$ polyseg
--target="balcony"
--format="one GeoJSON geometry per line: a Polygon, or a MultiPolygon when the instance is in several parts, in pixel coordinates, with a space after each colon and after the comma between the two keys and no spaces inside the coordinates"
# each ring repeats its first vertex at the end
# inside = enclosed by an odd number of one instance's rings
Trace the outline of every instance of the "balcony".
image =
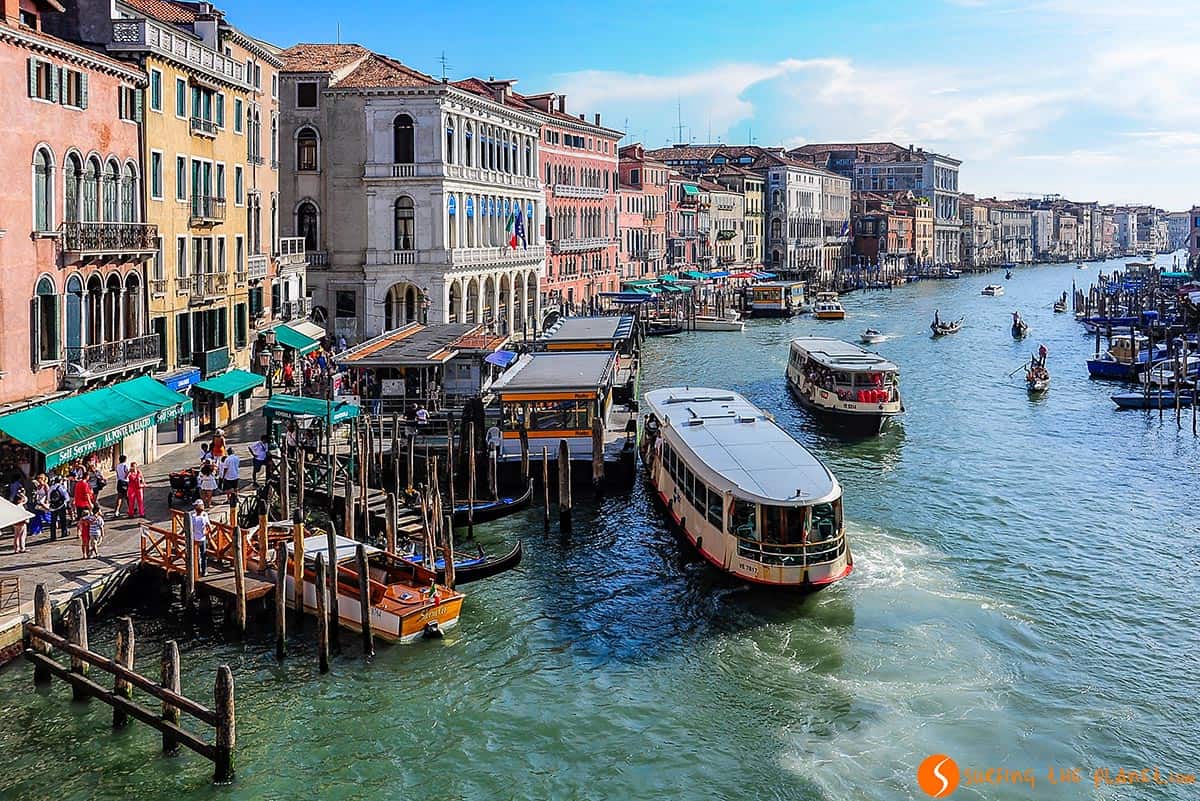
{"type": "Polygon", "coordinates": [[[160,340],[157,334],[149,334],[110,343],[65,348],[66,370],[65,381],[68,386],[79,387],[92,380],[120,372],[129,371],[157,364],[161,360],[160,340]]]}
{"type": "Polygon", "coordinates": [[[266,279],[268,272],[268,258],[264,253],[257,255],[252,255],[247,258],[247,265],[245,273],[246,281],[261,280],[266,279]]]}
{"type": "Polygon", "coordinates": [[[441,164],[423,164],[419,165],[410,163],[367,163],[364,167],[364,179],[394,179],[419,177],[442,177],[441,164]]]}
{"type": "Polygon", "coordinates": [[[192,364],[201,370],[202,376],[206,378],[219,374],[227,370],[230,364],[230,355],[228,346],[201,351],[192,351],[192,364]]]}
{"type": "Polygon", "coordinates": [[[759,236],[754,235],[745,235],[743,238],[745,244],[757,244],[759,236]]]}
{"type": "Polygon", "coordinates": [[[552,188],[553,197],[593,199],[603,199],[607,191],[599,187],[578,186],[565,184],[554,184],[552,188]]]}
{"type": "Polygon", "coordinates": [[[225,198],[221,197],[194,195],[191,199],[191,210],[189,220],[189,225],[194,227],[199,226],[211,226],[224,222],[226,214],[226,203],[225,198]]]}
{"type": "Polygon", "coordinates": [[[451,250],[421,251],[419,258],[421,264],[447,264],[452,268],[473,268],[486,267],[522,269],[527,268],[537,268],[546,255],[546,248],[542,246],[533,246],[514,249],[505,246],[501,247],[463,248],[451,250]]]}
{"type": "Polygon", "coordinates": [[[277,260],[279,273],[294,272],[303,269],[308,263],[306,249],[306,241],[304,237],[288,237],[279,239],[279,250],[277,260]]]}
{"type": "Polygon", "coordinates": [[[247,81],[244,63],[203,46],[194,37],[174,29],[169,25],[143,18],[139,19],[112,19],[112,41],[107,47],[108,51],[131,53],[154,52],[173,62],[180,62],[210,78],[233,84],[247,90],[253,88],[247,81]]]}
{"type": "Polygon", "coordinates": [[[156,255],[158,229],[156,225],[144,223],[94,222],[67,222],[62,225],[62,248],[65,263],[146,260],[156,255]]]}
{"type": "Polygon", "coordinates": [[[613,239],[602,237],[594,237],[590,238],[571,238],[557,239],[552,242],[553,253],[572,253],[590,250],[601,249],[609,246],[613,243],[613,239]]]}
{"type": "Polygon", "coordinates": [[[311,312],[312,302],[308,297],[303,299],[283,302],[280,309],[280,319],[285,322],[307,319],[311,312]]]}
{"type": "Polygon", "coordinates": [[[219,133],[216,124],[211,120],[194,116],[190,118],[190,130],[192,134],[215,139],[219,133]]]}
{"type": "Polygon", "coordinates": [[[191,302],[200,303],[218,299],[224,296],[228,289],[228,275],[224,273],[198,273],[187,279],[190,283],[189,292],[191,302]]]}
{"type": "Polygon", "coordinates": [[[151,295],[155,297],[161,297],[165,295],[167,290],[167,279],[163,278],[152,278],[147,281],[148,283],[151,295]]]}
{"type": "Polygon", "coordinates": [[[647,248],[644,257],[648,260],[655,260],[663,256],[663,248],[647,248]]]}
{"type": "Polygon", "coordinates": [[[416,265],[419,260],[419,253],[415,250],[410,249],[406,250],[372,250],[367,252],[367,263],[374,266],[395,265],[416,265]]]}
{"type": "Polygon", "coordinates": [[[257,166],[261,166],[265,164],[265,159],[260,155],[251,153],[247,155],[247,160],[249,164],[257,166]]]}
{"type": "Polygon", "coordinates": [[[329,256],[328,251],[306,251],[306,257],[307,263],[309,267],[315,267],[325,269],[329,268],[329,256]]]}

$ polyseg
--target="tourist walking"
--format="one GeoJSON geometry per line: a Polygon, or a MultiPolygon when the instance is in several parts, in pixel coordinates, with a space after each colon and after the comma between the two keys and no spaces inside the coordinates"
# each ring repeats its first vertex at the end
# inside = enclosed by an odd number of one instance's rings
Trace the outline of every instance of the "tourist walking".
{"type": "Polygon", "coordinates": [[[117,482],[116,493],[117,497],[114,508],[114,517],[119,517],[123,503],[127,504],[128,482],[129,466],[126,454],[121,454],[115,472],[117,482]]]}
{"type": "Polygon", "coordinates": [[[216,469],[211,462],[206,462],[201,468],[198,478],[197,485],[206,508],[211,507],[213,496],[218,488],[218,483],[216,469]]]}
{"type": "Polygon", "coordinates": [[[257,485],[259,472],[266,464],[269,453],[269,440],[268,435],[264,434],[259,440],[252,443],[249,447],[253,462],[252,477],[252,481],[257,485]]]}
{"type": "Polygon", "coordinates": [[[218,428],[215,432],[210,448],[212,458],[215,462],[220,460],[226,453],[226,448],[225,433],[222,429],[218,428]]]}
{"type": "MultiPolygon", "coordinates": [[[[12,524],[14,539],[14,548],[13,553],[17,554],[26,552],[27,520],[22,519],[12,524]]],[[[17,492],[12,502],[24,509],[27,503],[27,500],[23,486],[17,492]]]]}
{"type": "Polygon", "coordinates": [[[237,501],[240,478],[240,458],[231,448],[222,464],[222,471],[221,475],[223,487],[229,506],[234,506],[237,501]]]}
{"type": "Polygon", "coordinates": [[[95,495],[89,482],[81,476],[75,482],[73,489],[73,500],[76,513],[76,521],[81,520],[88,515],[95,502],[95,495]]]}
{"type": "Polygon", "coordinates": [[[144,494],[145,478],[137,462],[132,462],[128,474],[128,484],[127,495],[130,517],[145,517],[144,494]]]}
{"type": "Polygon", "coordinates": [[[51,541],[55,541],[59,532],[65,540],[69,535],[68,506],[71,496],[66,480],[61,474],[56,474],[50,483],[48,494],[48,504],[51,515],[50,537],[51,541]]]}
{"type": "Polygon", "coordinates": [[[193,511],[190,515],[191,538],[194,548],[198,548],[198,554],[199,576],[205,576],[207,564],[207,542],[211,529],[211,521],[206,511],[204,501],[197,499],[193,505],[193,511]]]}

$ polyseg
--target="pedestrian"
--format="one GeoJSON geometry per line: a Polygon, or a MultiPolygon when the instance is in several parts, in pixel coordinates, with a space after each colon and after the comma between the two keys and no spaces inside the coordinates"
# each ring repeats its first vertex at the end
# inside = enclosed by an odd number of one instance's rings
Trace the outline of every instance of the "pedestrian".
{"type": "Polygon", "coordinates": [[[194,548],[198,548],[198,555],[199,575],[203,577],[206,573],[207,561],[207,542],[211,529],[211,521],[205,510],[205,503],[197,498],[193,505],[193,511],[190,515],[191,538],[194,548]]]}
{"type": "Polygon", "coordinates": [[[428,412],[424,406],[419,404],[416,413],[416,417],[418,428],[419,430],[423,430],[428,422],[429,416],[428,412]]]}
{"type": "Polygon", "coordinates": [[[227,496],[227,501],[230,507],[235,505],[237,501],[240,478],[240,458],[231,448],[222,465],[223,489],[227,496]]]}
{"type": "Polygon", "coordinates": [[[105,523],[98,502],[93,508],[87,518],[88,524],[88,544],[85,553],[85,558],[99,557],[99,547],[102,543],[105,523]]]}
{"type": "Polygon", "coordinates": [[[65,479],[61,474],[56,474],[50,484],[48,491],[48,505],[51,516],[50,537],[51,541],[55,541],[59,532],[65,540],[69,535],[68,508],[71,494],[65,479]]]}
{"type": "MultiPolygon", "coordinates": [[[[13,523],[14,547],[13,553],[26,553],[27,519],[22,519],[13,523]]],[[[24,510],[27,501],[24,488],[19,489],[13,502],[24,510]]]]}
{"type": "Polygon", "coordinates": [[[293,421],[288,424],[285,434],[285,456],[289,458],[294,457],[298,443],[297,428],[295,422],[293,421]]]}
{"type": "Polygon", "coordinates": [[[73,499],[77,520],[82,520],[90,511],[95,502],[95,494],[89,482],[84,477],[79,477],[75,482],[73,489],[73,499]]]}
{"type": "Polygon", "coordinates": [[[214,465],[210,462],[206,462],[201,468],[198,478],[197,485],[206,508],[211,507],[214,492],[218,489],[217,473],[214,465]]]}
{"type": "Polygon", "coordinates": [[[132,462],[128,475],[128,504],[130,517],[145,517],[144,494],[145,478],[137,462],[132,462]]]}
{"type": "Polygon", "coordinates": [[[81,548],[83,558],[89,558],[90,552],[90,533],[92,518],[91,510],[89,509],[79,517],[78,523],[81,548]]]}
{"type": "Polygon", "coordinates": [[[207,442],[201,442],[201,451],[200,458],[201,464],[208,462],[212,462],[213,458],[210,444],[207,442]]]}
{"type": "Polygon", "coordinates": [[[225,454],[226,450],[225,433],[222,429],[218,428],[215,432],[210,448],[211,457],[214,462],[219,461],[225,454]]]}
{"type": "Polygon", "coordinates": [[[259,440],[251,444],[249,448],[252,458],[253,463],[252,478],[253,483],[257,484],[259,472],[266,464],[269,452],[269,437],[265,433],[259,440]]]}
{"type": "Polygon", "coordinates": [[[291,362],[285,362],[282,369],[283,386],[287,389],[294,389],[295,385],[295,375],[294,364],[291,362]]]}
{"type": "Polygon", "coordinates": [[[117,483],[116,493],[117,499],[114,508],[114,518],[119,517],[123,503],[127,503],[129,466],[126,454],[121,454],[115,471],[117,483]]]}
{"type": "Polygon", "coordinates": [[[18,491],[23,490],[24,486],[24,482],[23,475],[18,471],[14,471],[9,483],[7,493],[7,499],[15,504],[18,491]]]}

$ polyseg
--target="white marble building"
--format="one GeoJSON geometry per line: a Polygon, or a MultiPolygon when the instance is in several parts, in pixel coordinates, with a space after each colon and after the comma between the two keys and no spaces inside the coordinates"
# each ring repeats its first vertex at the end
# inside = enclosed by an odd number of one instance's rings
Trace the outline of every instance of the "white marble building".
{"type": "Polygon", "coordinates": [[[530,114],[506,104],[503,84],[490,97],[439,81],[356,45],[306,45],[285,50],[281,92],[281,227],[307,239],[314,301],[329,316],[331,329],[353,343],[412,321],[489,323],[502,333],[534,326],[539,318],[539,286],[545,272],[545,247],[541,237],[545,197],[538,175],[539,122],[530,114]],[[506,227],[517,222],[518,208],[526,237],[512,249],[506,227]]]}

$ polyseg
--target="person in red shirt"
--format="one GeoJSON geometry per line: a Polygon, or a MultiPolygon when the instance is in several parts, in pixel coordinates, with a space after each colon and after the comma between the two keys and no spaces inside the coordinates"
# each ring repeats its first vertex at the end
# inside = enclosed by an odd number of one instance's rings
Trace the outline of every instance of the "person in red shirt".
{"type": "Polygon", "coordinates": [[[73,490],[73,500],[77,515],[77,520],[81,520],[85,516],[89,514],[95,502],[95,497],[92,489],[90,485],[86,480],[82,478],[76,481],[73,490]]]}

